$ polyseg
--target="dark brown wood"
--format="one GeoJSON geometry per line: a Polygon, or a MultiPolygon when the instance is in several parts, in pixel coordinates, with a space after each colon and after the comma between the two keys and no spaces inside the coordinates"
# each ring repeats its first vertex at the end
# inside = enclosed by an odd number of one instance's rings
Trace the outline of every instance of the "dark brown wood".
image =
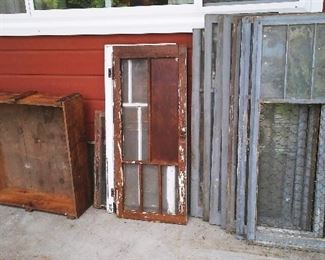
{"type": "Polygon", "coordinates": [[[96,208],[106,208],[106,167],[105,161],[106,163],[105,148],[105,115],[103,111],[95,111],[95,136],[94,159],[94,201],[93,206],[96,208]]]}
{"type": "Polygon", "coordinates": [[[61,97],[50,97],[32,93],[16,95],[1,95],[0,102],[0,204],[19,206],[25,208],[52,212],[67,215],[73,217],[78,217],[90,206],[90,183],[88,174],[86,142],[83,117],[84,117],[81,95],[75,95],[67,99],[59,105],[56,101],[61,97]],[[8,98],[6,104],[4,96],[8,98]]]}
{"type": "Polygon", "coordinates": [[[150,122],[150,133],[151,137],[150,154],[151,161],[164,161],[170,163],[178,163],[178,76],[178,62],[173,58],[160,58],[151,60],[151,97],[150,108],[152,120],[150,122]]]}

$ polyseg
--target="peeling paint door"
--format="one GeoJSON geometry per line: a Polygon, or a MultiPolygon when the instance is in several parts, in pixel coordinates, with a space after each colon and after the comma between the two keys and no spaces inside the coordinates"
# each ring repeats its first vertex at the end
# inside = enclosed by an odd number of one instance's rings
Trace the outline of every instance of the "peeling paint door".
{"type": "Polygon", "coordinates": [[[183,224],[187,223],[187,184],[186,161],[186,147],[187,127],[186,123],[187,75],[186,57],[187,51],[184,46],[170,45],[113,46],[114,128],[114,152],[115,192],[116,212],[119,217],[125,218],[183,224]]]}

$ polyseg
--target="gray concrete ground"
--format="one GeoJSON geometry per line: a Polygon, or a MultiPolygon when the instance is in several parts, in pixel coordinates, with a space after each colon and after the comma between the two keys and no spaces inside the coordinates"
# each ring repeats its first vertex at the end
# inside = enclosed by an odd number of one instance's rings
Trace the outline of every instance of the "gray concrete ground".
{"type": "Polygon", "coordinates": [[[291,250],[285,250],[249,245],[244,241],[239,241],[232,235],[226,233],[216,226],[212,226],[198,219],[191,218],[188,225],[184,226],[119,219],[115,216],[107,214],[104,210],[97,210],[90,208],[79,220],[69,220],[63,216],[37,212],[26,212],[22,209],[0,206],[0,260],[31,259],[76,259],[80,260],[107,259],[220,259],[277,259],[281,258],[290,259],[325,259],[325,254],[314,253],[291,250]]]}

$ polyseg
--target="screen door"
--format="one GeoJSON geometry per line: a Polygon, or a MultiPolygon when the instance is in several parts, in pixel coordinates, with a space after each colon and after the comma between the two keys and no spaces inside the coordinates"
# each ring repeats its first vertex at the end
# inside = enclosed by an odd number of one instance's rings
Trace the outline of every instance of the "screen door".
{"type": "Polygon", "coordinates": [[[185,47],[174,45],[148,45],[146,46],[119,46],[113,47],[114,112],[114,165],[116,193],[115,195],[117,216],[124,218],[165,222],[183,224],[187,223],[187,185],[186,162],[186,138],[187,134],[186,117],[186,92],[187,82],[186,55],[187,51],[185,47]]]}

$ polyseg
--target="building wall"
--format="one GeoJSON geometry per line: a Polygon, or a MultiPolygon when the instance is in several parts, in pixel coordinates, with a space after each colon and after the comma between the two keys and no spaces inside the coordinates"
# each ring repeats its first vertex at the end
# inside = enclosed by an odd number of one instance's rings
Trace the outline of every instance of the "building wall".
{"type": "MultiPolygon", "coordinates": [[[[184,44],[189,47],[188,64],[191,65],[191,56],[192,34],[149,34],[147,35],[125,35],[103,36],[52,36],[30,37],[0,37],[0,91],[4,91],[21,92],[30,90],[34,90],[51,95],[66,95],[74,92],[78,92],[82,94],[85,100],[85,113],[86,119],[88,140],[94,140],[93,128],[94,116],[94,110],[104,110],[104,44],[111,44],[154,43],[173,43],[184,44]]],[[[191,69],[189,67],[189,83],[191,69]]]]}

